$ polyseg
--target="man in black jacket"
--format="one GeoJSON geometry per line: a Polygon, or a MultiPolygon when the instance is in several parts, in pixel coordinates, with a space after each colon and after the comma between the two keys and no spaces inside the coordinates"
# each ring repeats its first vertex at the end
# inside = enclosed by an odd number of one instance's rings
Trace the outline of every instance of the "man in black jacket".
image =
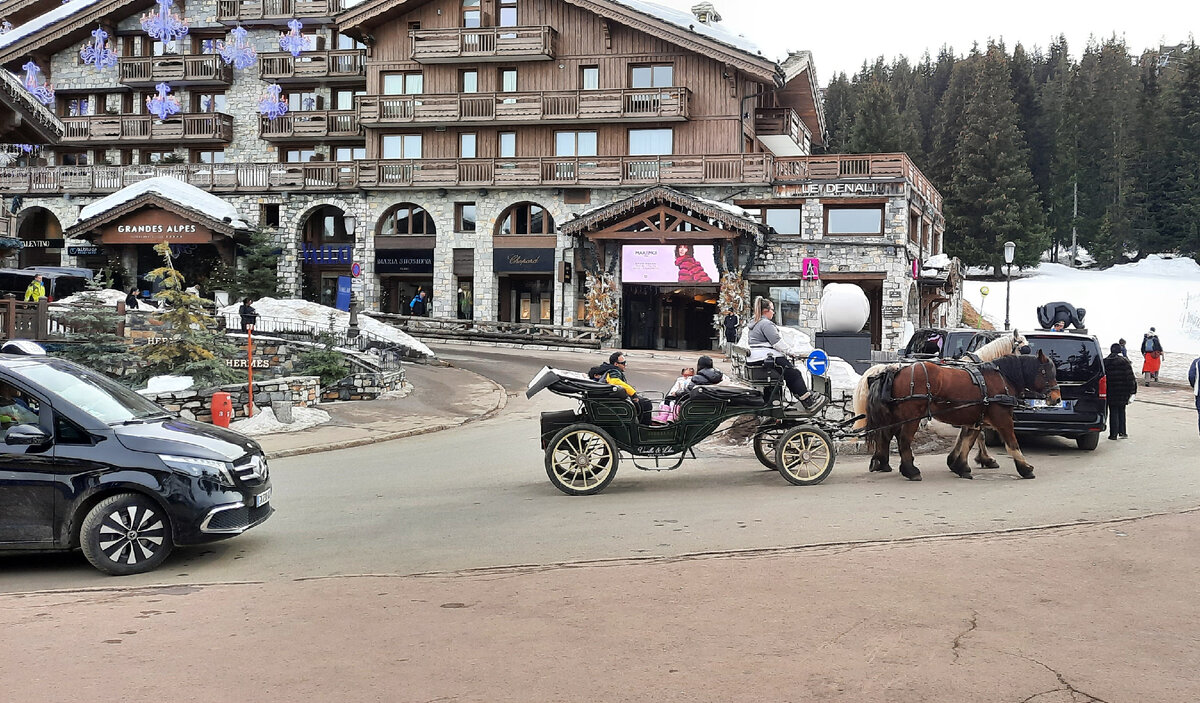
{"type": "Polygon", "coordinates": [[[714,368],[712,358],[708,356],[704,355],[699,357],[696,368],[696,372],[690,382],[695,385],[714,385],[723,382],[723,375],[721,371],[714,368]]]}
{"type": "Polygon", "coordinates": [[[1110,346],[1110,355],[1104,358],[1103,364],[1107,380],[1107,398],[1109,417],[1109,439],[1128,438],[1126,422],[1126,407],[1137,390],[1137,380],[1130,363],[1121,353],[1121,344],[1115,343],[1110,346]]]}

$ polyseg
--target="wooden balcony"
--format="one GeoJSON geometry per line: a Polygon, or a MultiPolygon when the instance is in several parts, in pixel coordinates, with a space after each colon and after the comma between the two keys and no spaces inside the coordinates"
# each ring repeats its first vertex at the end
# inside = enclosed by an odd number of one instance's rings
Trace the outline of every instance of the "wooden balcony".
{"type": "Polygon", "coordinates": [[[496,27],[429,29],[409,30],[412,60],[423,64],[469,62],[508,62],[550,60],[555,58],[556,31],[551,26],[531,26],[527,27],[496,27]]]}
{"type": "Polygon", "coordinates": [[[303,52],[300,57],[293,57],[290,53],[280,52],[259,54],[260,77],[264,80],[282,83],[297,82],[312,82],[329,83],[338,82],[361,83],[365,82],[365,50],[347,50],[303,52]]]}
{"type": "Polygon", "coordinates": [[[104,115],[62,118],[65,128],[61,144],[102,145],[151,145],[172,149],[183,144],[189,145],[229,143],[232,139],[233,121],[232,116],[222,113],[181,113],[164,120],[144,114],[104,115]]]}
{"type": "Polygon", "coordinates": [[[874,179],[906,182],[940,212],[942,207],[942,196],[905,153],[887,154],[841,154],[800,157],[778,157],[774,159],[773,182],[783,184],[794,184],[818,181],[856,180],[874,179]]]}
{"type": "Polygon", "coordinates": [[[648,90],[564,91],[520,93],[485,93],[382,96],[360,96],[355,99],[360,122],[369,127],[456,125],[467,126],[501,123],[516,124],[539,124],[617,120],[624,122],[651,122],[682,121],[687,120],[689,91],[684,87],[648,90]]]}
{"type": "Polygon", "coordinates": [[[760,136],[786,136],[799,146],[803,146],[810,138],[808,131],[793,108],[760,108],[755,111],[755,126],[756,134],[760,136]]]}
{"type": "Polygon", "coordinates": [[[260,116],[260,138],[270,141],[354,140],[361,142],[364,138],[356,113],[352,111],[298,111],[287,113],[273,120],[260,116]]]}
{"type": "Polygon", "coordinates": [[[169,82],[174,86],[230,86],[233,79],[233,69],[216,54],[204,54],[202,55],[168,55],[149,57],[120,57],[118,65],[120,83],[132,87],[152,87],[161,82],[169,82]]]}
{"type": "Polygon", "coordinates": [[[217,0],[217,21],[228,24],[241,24],[249,26],[277,24],[283,24],[292,19],[301,19],[307,24],[332,22],[334,16],[344,9],[344,0],[217,0]]]}

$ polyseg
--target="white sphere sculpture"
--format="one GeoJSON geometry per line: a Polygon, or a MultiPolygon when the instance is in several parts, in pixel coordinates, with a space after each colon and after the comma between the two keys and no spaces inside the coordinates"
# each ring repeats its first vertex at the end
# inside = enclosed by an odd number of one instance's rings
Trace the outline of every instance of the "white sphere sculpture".
{"type": "Polygon", "coordinates": [[[870,310],[870,303],[865,293],[858,285],[842,283],[829,283],[824,286],[818,310],[819,323],[825,332],[845,332],[852,333],[861,331],[869,318],[870,310]]]}

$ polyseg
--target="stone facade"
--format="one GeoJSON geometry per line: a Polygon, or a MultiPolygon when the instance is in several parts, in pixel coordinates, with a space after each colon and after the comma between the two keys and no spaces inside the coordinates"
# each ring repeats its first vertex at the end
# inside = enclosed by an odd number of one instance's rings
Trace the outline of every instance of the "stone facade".
{"type": "Polygon", "coordinates": [[[331,386],[324,388],[321,393],[322,401],[336,401],[373,400],[385,393],[401,389],[406,381],[405,371],[401,370],[387,372],[371,373],[356,373],[331,386]]]}

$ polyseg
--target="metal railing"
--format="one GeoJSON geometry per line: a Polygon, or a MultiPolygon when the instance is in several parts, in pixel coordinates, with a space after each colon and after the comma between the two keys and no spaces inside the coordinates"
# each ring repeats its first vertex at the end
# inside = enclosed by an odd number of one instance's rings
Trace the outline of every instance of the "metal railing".
{"type": "Polygon", "coordinates": [[[595,349],[600,348],[602,340],[598,329],[588,327],[553,325],[524,322],[469,320],[398,315],[397,314],[369,312],[365,315],[398,328],[417,338],[458,339],[577,347],[595,349]]]}

